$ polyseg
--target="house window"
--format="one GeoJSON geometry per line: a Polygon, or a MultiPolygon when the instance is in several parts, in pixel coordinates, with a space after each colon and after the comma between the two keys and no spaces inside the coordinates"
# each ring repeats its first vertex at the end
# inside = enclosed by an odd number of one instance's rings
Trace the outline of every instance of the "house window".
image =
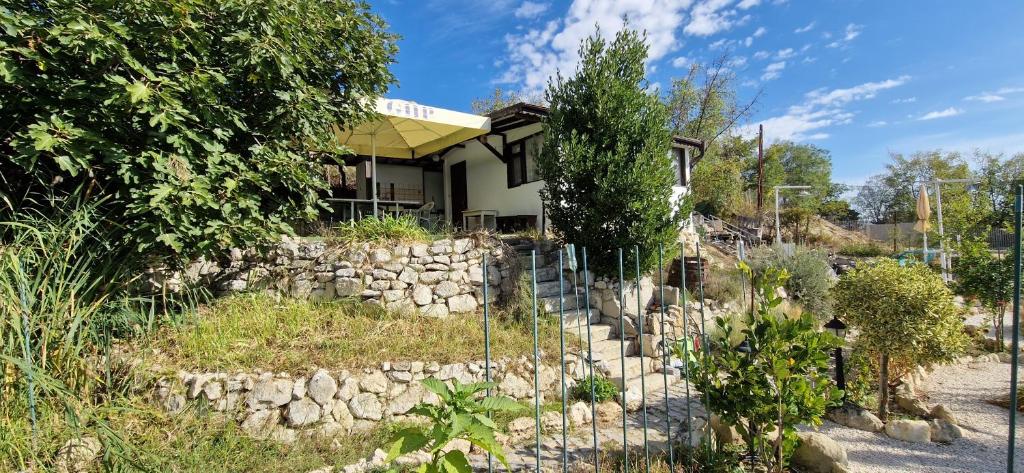
{"type": "Polygon", "coordinates": [[[675,162],[676,178],[678,185],[684,187],[688,185],[689,176],[688,153],[686,148],[672,148],[673,157],[675,162]]]}
{"type": "Polygon", "coordinates": [[[535,136],[522,139],[508,144],[505,149],[507,173],[508,188],[516,187],[521,185],[539,180],[536,164],[536,157],[540,151],[540,147],[542,142],[540,136],[535,136]]]}

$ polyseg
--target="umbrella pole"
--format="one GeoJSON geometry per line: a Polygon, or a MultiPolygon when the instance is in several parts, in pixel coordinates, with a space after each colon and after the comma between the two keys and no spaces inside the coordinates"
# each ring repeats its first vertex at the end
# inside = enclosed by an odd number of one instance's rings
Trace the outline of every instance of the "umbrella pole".
{"type": "Polygon", "coordinates": [[[371,185],[372,207],[373,216],[376,218],[378,213],[377,177],[375,139],[375,133],[370,135],[371,145],[371,185]]]}

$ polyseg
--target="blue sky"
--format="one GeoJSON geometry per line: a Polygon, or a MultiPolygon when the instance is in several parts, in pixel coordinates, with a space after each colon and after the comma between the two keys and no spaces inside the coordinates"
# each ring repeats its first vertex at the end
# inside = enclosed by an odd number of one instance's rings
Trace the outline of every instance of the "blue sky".
{"type": "Polygon", "coordinates": [[[1008,154],[1024,151],[1024,0],[928,1],[870,0],[489,0],[381,0],[372,6],[402,38],[395,73],[400,83],[388,96],[468,112],[472,98],[489,96],[497,85],[507,90],[533,91],[542,89],[553,71],[573,72],[579,40],[592,33],[596,23],[609,35],[621,28],[624,14],[634,28],[647,30],[651,47],[649,82],[663,88],[686,72],[687,63],[708,61],[729,51],[741,98],[764,90],[746,133],[763,122],[768,140],[785,139],[812,143],[832,151],[836,180],[853,184],[881,170],[890,153],[937,149],[969,152],[975,148],[1008,154]]]}

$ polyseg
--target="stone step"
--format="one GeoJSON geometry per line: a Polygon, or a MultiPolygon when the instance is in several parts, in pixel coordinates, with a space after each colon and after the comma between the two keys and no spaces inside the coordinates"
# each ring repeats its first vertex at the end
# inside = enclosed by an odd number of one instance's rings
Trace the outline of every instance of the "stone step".
{"type": "Polygon", "coordinates": [[[553,281],[557,282],[558,278],[558,270],[554,267],[549,266],[545,267],[537,268],[537,280],[538,284],[553,281]]]}
{"type": "MultiPolygon", "coordinates": [[[[645,369],[643,379],[643,386],[648,396],[655,392],[663,392],[665,379],[662,373],[656,371],[651,373],[648,369],[650,365],[644,365],[645,369]]],[[[636,376],[627,380],[627,386],[641,388],[641,376],[636,376]]],[[[670,387],[680,380],[678,376],[668,375],[668,382],[670,387]]]]}
{"type": "MultiPolygon", "coordinates": [[[[586,310],[582,308],[572,308],[564,311],[564,331],[576,334],[579,328],[579,332],[585,334],[588,313],[592,325],[600,321],[600,313],[595,309],[586,310]]],[[[557,320],[558,315],[556,311],[547,314],[557,320]]]]}
{"type": "MultiPolygon", "coordinates": [[[[531,257],[530,253],[525,255],[520,255],[518,258],[519,263],[521,268],[528,273],[531,269],[531,257]]],[[[536,256],[536,263],[538,270],[543,267],[547,266],[547,260],[543,254],[538,253],[536,256]]],[[[557,273],[555,277],[557,278],[557,273]]]]}
{"type": "MultiPolygon", "coordinates": [[[[595,342],[611,339],[616,330],[607,325],[596,323],[598,317],[596,317],[597,313],[596,309],[591,309],[591,340],[595,342]]],[[[582,334],[582,339],[585,343],[587,335],[587,329],[585,320],[578,324],[569,324],[567,323],[564,330],[568,333],[575,335],[582,334]]]]}
{"type": "MultiPolygon", "coordinates": [[[[568,298],[576,299],[573,295],[573,289],[571,281],[557,281],[557,275],[554,281],[538,281],[537,286],[537,296],[543,298],[552,297],[556,297],[560,294],[566,294],[568,298]]],[[[557,301],[555,308],[557,311],[557,301]]]]}
{"type": "MultiPolygon", "coordinates": [[[[642,361],[640,357],[635,357],[627,356],[625,366],[626,370],[625,379],[628,387],[630,381],[634,379],[638,379],[641,373],[642,363],[647,360],[642,361]]],[[[623,387],[623,377],[621,373],[622,366],[620,360],[615,360],[612,362],[608,362],[611,373],[610,381],[620,389],[623,387]]]]}
{"type": "MultiPolygon", "coordinates": [[[[596,360],[606,361],[610,364],[617,364],[620,357],[621,344],[619,339],[605,339],[607,340],[595,341],[592,351],[596,360]]],[[[627,339],[625,342],[625,353],[627,357],[634,355],[639,354],[640,345],[635,340],[627,339]]],[[[616,369],[612,366],[613,371],[616,369]]]]}

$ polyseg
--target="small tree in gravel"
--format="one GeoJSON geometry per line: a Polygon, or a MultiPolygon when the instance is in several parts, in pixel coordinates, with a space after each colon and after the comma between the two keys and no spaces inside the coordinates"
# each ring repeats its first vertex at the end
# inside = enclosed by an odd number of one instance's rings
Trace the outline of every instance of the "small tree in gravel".
{"type": "Polygon", "coordinates": [[[658,243],[669,245],[675,240],[681,216],[677,210],[679,203],[673,200],[673,189],[676,179],[670,156],[671,135],[668,110],[655,93],[649,92],[644,69],[649,50],[643,36],[626,26],[610,43],[598,34],[585,40],[580,49],[580,65],[573,77],[566,79],[560,75],[550,83],[546,96],[550,104],[550,113],[544,128],[544,144],[537,161],[539,171],[545,182],[542,197],[551,222],[564,239],[587,248],[594,271],[610,275],[617,266],[616,249],[640,245],[641,270],[649,270],[656,264],[658,243]]]}
{"type": "Polygon", "coordinates": [[[959,256],[954,269],[957,278],[955,290],[964,296],[976,298],[991,312],[997,345],[1000,351],[1004,349],[1003,338],[1003,321],[1007,306],[1012,297],[1014,281],[1013,255],[1000,258],[994,255],[984,239],[965,240],[957,249],[959,256]]]}
{"type": "Polygon", "coordinates": [[[967,343],[960,310],[953,301],[953,294],[937,274],[923,264],[914,263],[903,267],[893,259],[883,259],[873,264],[860,267],[842,276],[834,289],[836,308],[858,332],[857,344],[879,358],[879,415],[883,420],[887,420],[889,391],[889,369],[891,360],[906,366],[911,366],[949,361],[962,352],[967,343]]]}

